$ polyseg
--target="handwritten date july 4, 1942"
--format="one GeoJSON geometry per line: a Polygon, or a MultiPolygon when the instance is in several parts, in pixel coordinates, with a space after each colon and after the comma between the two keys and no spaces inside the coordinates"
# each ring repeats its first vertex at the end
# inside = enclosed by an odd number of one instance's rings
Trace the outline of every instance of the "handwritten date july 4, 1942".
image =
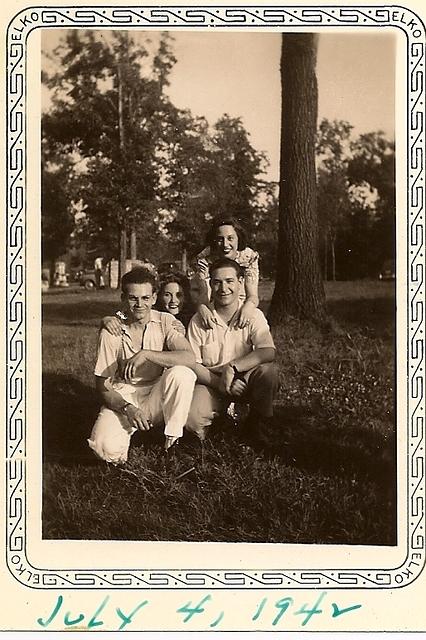
{"type": "MultiPolygon", "coordinates": [[[[257,621],[276,627],[285,614],[299,616],[300,626],[306,626],[314,615],[325,615],[332,620],[361,608],[362,604],[353,604],[343,607],[326,599],[327,591],[319,592],[315,592],[312,605],[305,603],[298,607],[293,597],[287,596],[277,600],[265,597],[258,601],[252,611],[247,610],[247,621],[252,623],[257,621]]],[[[109,608],[113,608],[116,625],[113,629],[120,631],[132,624],[136,625],[136,621],[142,614],[143,609],[149,607],[149,600],[141,600],[132,608],[128,607],[124,610],[114,606],[110,602],[110,596],[106,596],[94,610],[87,613],[79,613],[68,610],[63,596],[59,595],[49,615],[37,619],[37,624],[46,629],[54,622],[62,628],[82,627],[86,629],[106,628],[110,625],[102,618],[108,613],[109,608]]],[[[176,613],[176,623],[188,623],[192,620],[199,620],[205,623],[206,628],[218,627],[225,619],[226,612],[215,605],[213,597],[208,594],[194,604],[190,601],[183,604],[170,614],[176,613]]]]}

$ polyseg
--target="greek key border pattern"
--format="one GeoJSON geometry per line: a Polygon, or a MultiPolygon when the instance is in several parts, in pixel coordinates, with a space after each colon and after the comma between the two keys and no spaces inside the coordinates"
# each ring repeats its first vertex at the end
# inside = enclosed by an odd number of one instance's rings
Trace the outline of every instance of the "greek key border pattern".
{"type": "Polygon", "coordinates": [[[6,554],[9,571],[20,583],[33,588],[158,589],[219,588],[239,589],[268,588],[394,588],[404,586],[415,580],[424,568],[425,558],[424,347],[424,245],[425,59],[425,29],[421,19],[407,8],[391,6],[257,7],[190,7],[180,6],[158,7],[100,7],[44,6],[27,8],[14,17],[8,27],[7,50],[7,231],[6,258],[7,280],[6,305],[7,334],[6,391],[7,423],[6,454],[6,554]],[[408,457],[407,556],[402,565],[396,568],[343,570],[335,569],[317,571],[308,569],[253,571],[174,570],[170,571],[105,569],[93,571],[89,568],[61,570],[33,567],[26,555],[25,469],[26,465],[25,382],[26,368],[25,280],[26,150],[26,41],[32,30],[40,28],[108,28],[169,29],[183,27],[269,27],[278,31],[295,27],[393,27],[405,31],[407,44],[407,152],[408,156],[407,179],[408,240],[407,295],[408,404],[407,419],[408,457]]]}

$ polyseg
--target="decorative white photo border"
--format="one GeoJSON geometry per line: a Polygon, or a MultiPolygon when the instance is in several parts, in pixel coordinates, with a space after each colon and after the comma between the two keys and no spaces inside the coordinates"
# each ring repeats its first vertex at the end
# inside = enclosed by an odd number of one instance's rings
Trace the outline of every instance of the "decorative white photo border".
{"type": "Polygon", "coordinates": [[[425,179],[424,167],[425,137],[425,27],[420,17],[409,8],[394,6],[254,6],[249,7],[229,6],[128,6],[33,6],[21,11],[10,21],[7,32],[6,137],[7,141],[6,244],[6,320],[7,324],[6,357],[6,561],[11,575],[23,585],[37,589],[239,589],[392,589],[406,586],[418,578],[425,565],[425,452],[424,417],[424,342],[423,325],[425,292],[423,274],[425,179]],[[406,165],[407,248],[406,347],[408,352],[406,425],[398,427],[406,430],[407,443],[406,512],[397,516],[406,519],[406,556],[400,566],[345,569],[334,567],[318,571],[309,568],[270,570],[173,570],[105,568],[101,570],[84,567],[61,570],[33,566],[27,557],[26,458],[27,454],[26,423],[27,374],[26,344],[28,327],[25,319],[26,297],[26,224],[27,196],[26,123],[27,43],[29,34],[37,28],[91,28],[162,29],[220,27],[270,30],[312,29],[367,28],[399,29],[405,34],[407,79],[406,129],[407,133],[406,165]]]}

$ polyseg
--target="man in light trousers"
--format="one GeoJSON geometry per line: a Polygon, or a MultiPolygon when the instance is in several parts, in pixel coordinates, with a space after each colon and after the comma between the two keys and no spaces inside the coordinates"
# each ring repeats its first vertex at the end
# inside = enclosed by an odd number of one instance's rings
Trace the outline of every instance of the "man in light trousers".
{"type": "Polygon", "coordinates": [[[96,387],[103,404],[88,441],[89,445],[100,458],[117,465],[127,460],[131,436],[138,429],[144,431],[161,424],[165,425],[165,448],[167,449],[176,442],[183,432],[187,419],[196,379],[194,371],[194,356],[180,323],[172,315],[152,309],[156,301],[157,285],[155,274],[143,267],[137,267],[122,277],[122,303],[126,319],[123,323],[121,336],[112,335],[105,329],[101,329],[98,341],[95,371],[96,387]]]}

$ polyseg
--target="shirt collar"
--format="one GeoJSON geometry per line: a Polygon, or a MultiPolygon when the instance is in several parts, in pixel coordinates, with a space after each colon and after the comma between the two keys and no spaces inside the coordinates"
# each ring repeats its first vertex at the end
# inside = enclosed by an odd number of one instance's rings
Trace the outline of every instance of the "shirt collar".
{"type": "Polygon", "coordinates": [[[237,312],[241,307],[243,303],[242,301],[239,301],[238,307],[234,315],[229,322],[229,323],[224,320],[218,313],[214,307],[213,312],[213,313],[219,324],[226,328],[231,328],[233,327],[235,323],[234,321],[235,315],[237,312]]]}
{"type": "Polygon", "coordinates": [[[151,309],[150,316],[150,318],[147,324],[151,322],[157,323],[161,323],[161,320],[162,312],[159,311],[155,309],[151,309]]]}
{"type": "MultiPolygon", "coordinates": [[[[145,325],[145,327],[152,323],[159,324],[161,324],[161,312],[158,311],[154,309],[150,309],[150,316],[148,320],[145,325]]],[[[130,338],[129,328],[129,324],[123,324],[122,327],[122,331],[127,334],[130,338]]]]}

